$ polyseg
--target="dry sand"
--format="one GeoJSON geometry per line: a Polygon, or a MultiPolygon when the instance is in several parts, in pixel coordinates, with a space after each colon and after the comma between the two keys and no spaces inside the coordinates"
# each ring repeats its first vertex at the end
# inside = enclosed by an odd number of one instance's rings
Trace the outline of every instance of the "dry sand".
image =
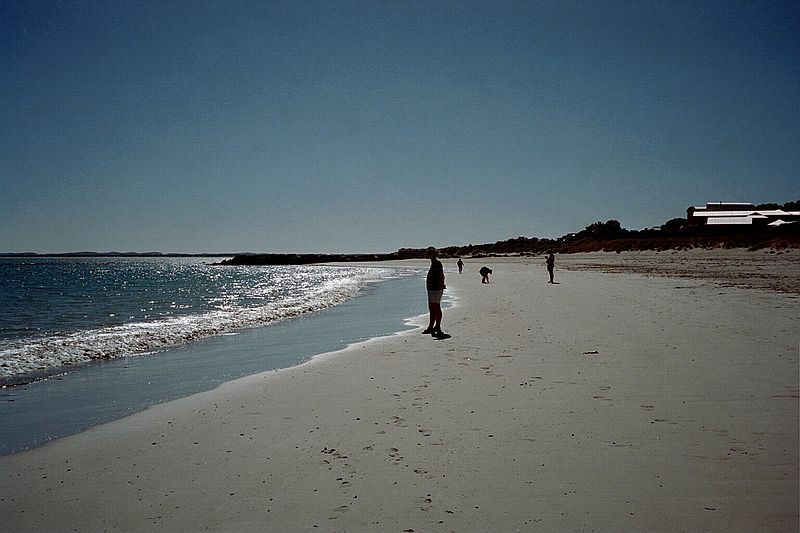
{"type": "Polygon", "coordinates": [[[490,285],[481,285],[477,270],[484,262],[468,262],[461,277],[447,261],[449,288],[458,298],[456,307],[445,311],[444,326],[454,337],[440,342],[414,331],[358,345],[296,368],[248,377],[30,451],[0,458],[0,514],[4,531],[217,531],[506,532],[646,531],[793,532],[798,530],[798,350],[800,303],[796,294],[721,286],[706,279],[679,279],[587,270],[564,271],[568,258],[558,258],[555,285],[548,285],[542,258],[484,260],[495,271],[490,285]]]}
{"type": "Polygon", "coordinates": [[[710,280],[721,285],[779,291],[800,294],[800,249],[746,251],[742,249],[721,250],[717,249],[691,249],[683,250],[625,252],[620,254],[608,253],[591,253],[573,254],[561,257],[561,267],[573,270],[599,270],[607,272],[634,273],[656,276],[710,280]]]}

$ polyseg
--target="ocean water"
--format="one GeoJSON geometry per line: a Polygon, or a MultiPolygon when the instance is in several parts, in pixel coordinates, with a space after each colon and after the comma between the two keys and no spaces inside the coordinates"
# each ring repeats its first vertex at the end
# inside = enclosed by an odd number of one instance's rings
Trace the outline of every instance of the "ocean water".
{"type": "Polygon", "coordinates": [[[0,259],[0,382],[31,372],[47,375],[63,366],[150,353],[205,338],[259,326],[327,308],[352,298],[370,283],[410,274],[403,270],[354,266],[271,266],[257,267],[212,265],[210,259],[184,258],[39,258],[33,259],[0,259]]]}
{"type": "Polygon", "coordinates": [[[0,360],[6,380],[12,384],[22,374],[24,384],[0,388],[0,454],[22,450],[127,415],[152,405],[213,388],[225,381],[253,373],[296,365],[313,357],[365,339],[394,333],[408,327],[403,319],[425,313],[424,281],[419,270],[354,266],[220,267],[200,259],[102,259],[0,260],[0,304],[0,360]]]}

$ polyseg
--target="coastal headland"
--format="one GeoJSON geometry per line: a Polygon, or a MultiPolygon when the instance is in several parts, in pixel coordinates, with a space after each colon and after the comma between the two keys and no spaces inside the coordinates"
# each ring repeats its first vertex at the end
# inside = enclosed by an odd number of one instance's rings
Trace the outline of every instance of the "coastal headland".
{"type": "MultiPolygon", "coordinates": [[[[8,531],[397,531],[453,531],[784,532],[798,529],[798,327],[800,315],[797,292],[728,284],[744,254],[786,276],[785,285],[797,284],[798,252],[685,251],[559,255],[554,285],[549,284],[541,257],[492,258],[492,284],[481,284],[477,271],[486,259],[467,259],[463,276],[446,260],[448,290],[456,305],[445,310],[444,327],[453,338],[441,342],[415,330],[358,344],[294,368],[251,376],[28,451],[0,458],[0,513],[8,531]],[[640,269],[670,260],[705,274],[690,278],[640,269]]],[[[423,260],[398,263],[425,266],[423,260]]]]}
{"type": "MultiPolygon", "coordinates": [[[[615,220],[593,223],[581,231],[553,239],[521,236],[492,243],[447,246],[439,248],[439,255],[444,258],[467,257],[478,258],[512,256],[533,256],[551,252],[562,254],[569,254],[593,252],[627,252],[705,249],[740,249],[751,250],[800,248],[800,222],[777,227],[757,226],[723,226],[717,227],[689,225],[685,219],[674,219],[657,228],[642,230],[626,230],[615,220]]],[[[341,262],[393,261],[426,258],[426,248],[401,248],[395,252],[383,254],[238,254],[220,263],[230,265],[269,265],[341,262]]]]}
{"type": "MultiPolygon", "coordinates": [[[[568,254],[592,252],[655,251],[703,249],[744,249],[751,250],[800,248],[800,225],[797,221],[799,201],[780,206],[791,210],[792,222],[776,226],[762,224],[744,225],[699,225],[683,218],[672,219],[659,226],[641,230],[624,229],[617,220],[599,221],[588,225],[585,229],[556,238],[544,238],[520,236],[491,243],[440,246],[439,257],[471,257],[534,256],[550,252],[568,254]]],[[[39,257],[221,257],[220,265],[297,265],[323,263],[380,262],[426,258],[426,248],[405,247],[390,253],[258,253],[250,252],[216,253],[113,252],[95,252],[89,251],[47,254],[30,252],[14,253],[0,253],[0,257],[34,258],[39,257]]],[[[768,204],[762,207],[780,207],[776,204],[768,204]]]]}

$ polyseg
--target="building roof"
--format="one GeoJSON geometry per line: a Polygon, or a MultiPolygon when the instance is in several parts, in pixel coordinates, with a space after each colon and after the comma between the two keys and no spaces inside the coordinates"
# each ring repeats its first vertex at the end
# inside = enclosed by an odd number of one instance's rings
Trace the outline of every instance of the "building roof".
{"type": "Polygon", "coordinates": [[[725,217],[745,217],[759,215],[765,217],[769,217],[800,216],[800,212],[789,212],[781,210],[746,210],[744,211],[695,211],[692,216],[699,217],[706,217],[710,218],[725,217]]]}
{"type": "Polygon", "coordinates": [[[722,217],[738,217],[740,218],[749,216],[757,212],[755,211],[695,211],[692,216],[699,217],[717,218],[722,217]]]}
{"type": "Polygon", "coordinates": [[[768,217],[760,216],[738,216],[736,217],[709,217],[707,223],[709,225],[751,225],[755,219],[764,219],[768,217]]]}
{"type": "Polygon", "coordinates": [[[752,203],[746,202],[707,202],[705,208],[705,209],[710,210],[741,210],[754,209],[755,207],[752,203]]]}

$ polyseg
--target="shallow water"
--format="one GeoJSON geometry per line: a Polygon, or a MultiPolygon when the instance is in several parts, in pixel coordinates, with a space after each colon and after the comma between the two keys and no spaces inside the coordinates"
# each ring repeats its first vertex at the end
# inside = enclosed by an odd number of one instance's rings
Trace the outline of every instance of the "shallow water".
{"type": "Polygon", "coordinates": [[[369,285],[360,296],[328,309],[262,327],[242,330],[234,334],[210,337],[179,347],[146,356],[130,357],[90,365],[44,381],[0,390],[0,454],[6,454],[40,445],[52,439],[76,433],[95,425],[126,416],[149,406],[214,388],[221,383],[254,373],[297,365],[319,354],[337,350],[357,342],[411,328],[403,320],[426,312],[424,282],[418,275],[369,285]]]}
{"type": "Polygon", "coordinates": [[[64,366],[147,353],[316,311],[338,304],[356,295],[372,282],[409,274],[401,269],[354,266],[332,266],[326,265],[238,267],[217,266],[202,258],[38,258],[34,259],[0,259],[0,383],[25,381],[27,372],[41,373],[64,366]]]}

